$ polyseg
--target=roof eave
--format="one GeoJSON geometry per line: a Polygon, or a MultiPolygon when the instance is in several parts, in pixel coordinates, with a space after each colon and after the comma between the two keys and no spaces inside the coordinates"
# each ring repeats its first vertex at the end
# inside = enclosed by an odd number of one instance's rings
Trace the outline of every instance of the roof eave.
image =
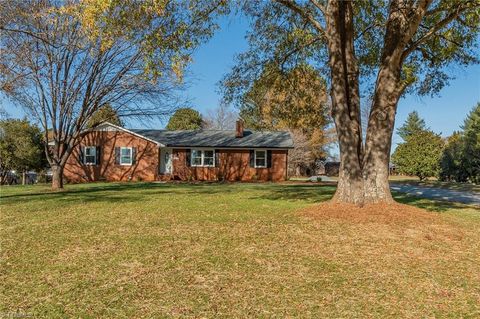
{"type": "Polygon", "coordinates": [[[286,147],[270,146],[232,146],[212,145],[185,145],[171,144],[167,144],[166,147],[185,148],[209,148],[230,149],[276,149],[281,150],[288,149],[292,149],[295,147],[293,146],[286,147]]]}
{"type": "Polygon", "coordinates": [[[111,123],[106,121],[101,123],[100,124],[93,128],[85,130],[86,131],[95,131],[101,126],[108,125],[113,127],[117,129],[128,133],[133,135],[151,142],[156,144],[159,147],[166,147],[166,145],[154,140],[142,135],[122,127],[111,123]]]}

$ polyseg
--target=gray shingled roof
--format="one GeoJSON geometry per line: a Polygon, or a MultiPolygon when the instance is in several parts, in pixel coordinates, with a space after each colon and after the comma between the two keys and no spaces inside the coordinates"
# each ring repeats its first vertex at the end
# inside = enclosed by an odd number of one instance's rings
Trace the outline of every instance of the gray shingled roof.
{"type": "Polygon", "coordinates": [[[245,130],[243,138],[235,138],[235,130],[181,130],[177,131],[161,130],[139,129],[129,129],[133,132],[165,145],[173,147],[208,147],[231,148],[293,148],[293,142],[289,132],[269,131],[253,131],[245,130]]]}

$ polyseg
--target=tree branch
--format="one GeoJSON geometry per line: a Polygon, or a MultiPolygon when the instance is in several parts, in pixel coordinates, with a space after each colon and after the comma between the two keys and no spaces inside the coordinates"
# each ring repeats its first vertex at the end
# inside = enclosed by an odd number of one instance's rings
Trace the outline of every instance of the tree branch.
{"type": "Polygon", "coordinates": [[[56,48],[59,48],[43,37],[39,36],[32,32],[24,30],[18,29],[14,29],[8,28],[4,26],[0,26],[0,30],[2,30],[6,32],[11,32],[24,34],[41,41],[47,44],[56,48]]]}
{"type": "Polygon", "coordinates": [[[317,1],[315,0],[310,0],[311,3],[325,15],[326,11],[325,7],[317,1]]]}
{"type": "Polygon", "coordinates": [[[404,50],[403,55],[404,58],[408,56],[412,52],[419,46],[431,38],[441,29],[446,26],[454,20],[459,17],[461,13],[468,9],[468,6],[458,6],[456,10],[451,13],[435,25],[428,30],[424,35],[412,43],[408,48],[404,50]]]}
{"type": "Polygon", "coordinates": [[[274,1],[283,5],[292,11],[298,14],[304,19],[310,23],[317,31],[321,33],[321,35],[325,37],[325,31],[321,24],[316,20],[314,16],[313,16],[302,7],[298,5],[295,1],[285,0],[274,0],[274,1]]]}

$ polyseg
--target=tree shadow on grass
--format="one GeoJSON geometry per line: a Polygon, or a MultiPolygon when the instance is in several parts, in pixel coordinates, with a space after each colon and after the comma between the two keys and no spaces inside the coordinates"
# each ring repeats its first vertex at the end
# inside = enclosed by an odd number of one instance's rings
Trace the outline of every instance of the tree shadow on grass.
{"type": "Polygon", "coordinates": [[[409,195],[404,193],[396,192],[392,192],[393,196],[394,196],[395,200],[401,203],[418,207],[430,211],[440,212],[444,212],[453,209],[459,209],[478,208],[478,206],[469,205],[456,202],[440,200],[435,200],[423,198],[416,196],[409,195]]]}
{"type": "Polygon", "coordinates": [[[329,200],[333,195],[335,191],[335,186],[316,185],[312,184],[313,185],[279,185],[269,190],[265,193],[255,197],[252,197],[252,199],[281,200],[294,201],[304,201],[312,203],[317,203],[329,200]]]}
{"type": "Polygon", "coordinates": [[[216,183],[147,183],[134,182],[130,183],[94,183],[71,185],[67,185],[65,189],[60,191],[51,191],[47,190],[39,192],[22,192],[11,194],[1,196],[2,202],[12,204],[27,201],[31,201],[64,200],[70,202],[129,202],[146,200],[150,196],[154,196],[170,194],[203,194],[226,193],[232,192],[235,190],[226,184],[216,183]]]}

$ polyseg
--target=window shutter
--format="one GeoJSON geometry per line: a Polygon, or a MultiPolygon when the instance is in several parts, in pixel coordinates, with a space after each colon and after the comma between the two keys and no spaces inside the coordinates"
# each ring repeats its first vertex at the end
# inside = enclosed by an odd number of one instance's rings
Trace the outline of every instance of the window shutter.
{"type": "Polygon", "coordinates": [[[187,148],[185,157],[186,161],[186,166],[189,167],[191,166],[191,151],[192,150],[188,149],[187,148]]]}
{"type": "Polygon", "coordinates": [[[96,165],[99,165],[100,163],[101,150],[100,148],[102,147],[98,146],[96,148],[96,165]]]}
{"type": "Polygon", "coordinates": [[[220,161],[219,157],[220,153],[220,150],[216,149],[215,149],[215,155],[214,153],[215,157],[215,167],[219,167],[220,165],[220,161]]]}
{"type": "Polygon", "coordinates": [[[132,165],[136,164],[136,159],[137,149],[136,147],[132,147],[132,155],[131,153],[132,159],[132,165]]]}
{"type": "Polygon", "coordinates": [[[255,167],[255,152],[254,150],[250,150],[250,156],[249,161],[250,167],[255,167]]]}
{"type": "Polygon", "coordinates": [[[84,158],[85,148],[82,146],[80,146],[79,151],[79,162],[82,164],[84,164],[84,158]]]}
{"type": "Polygon", "coordinates": [[[267,150],[267,168],[271,168],[272,166],[272,152],[271,150],[267,150]]]}
{"type": "Polygon", "coordinates": [[[115,147],[115,164],[119,165],[120,163],[120,147],[115,147]]]}

